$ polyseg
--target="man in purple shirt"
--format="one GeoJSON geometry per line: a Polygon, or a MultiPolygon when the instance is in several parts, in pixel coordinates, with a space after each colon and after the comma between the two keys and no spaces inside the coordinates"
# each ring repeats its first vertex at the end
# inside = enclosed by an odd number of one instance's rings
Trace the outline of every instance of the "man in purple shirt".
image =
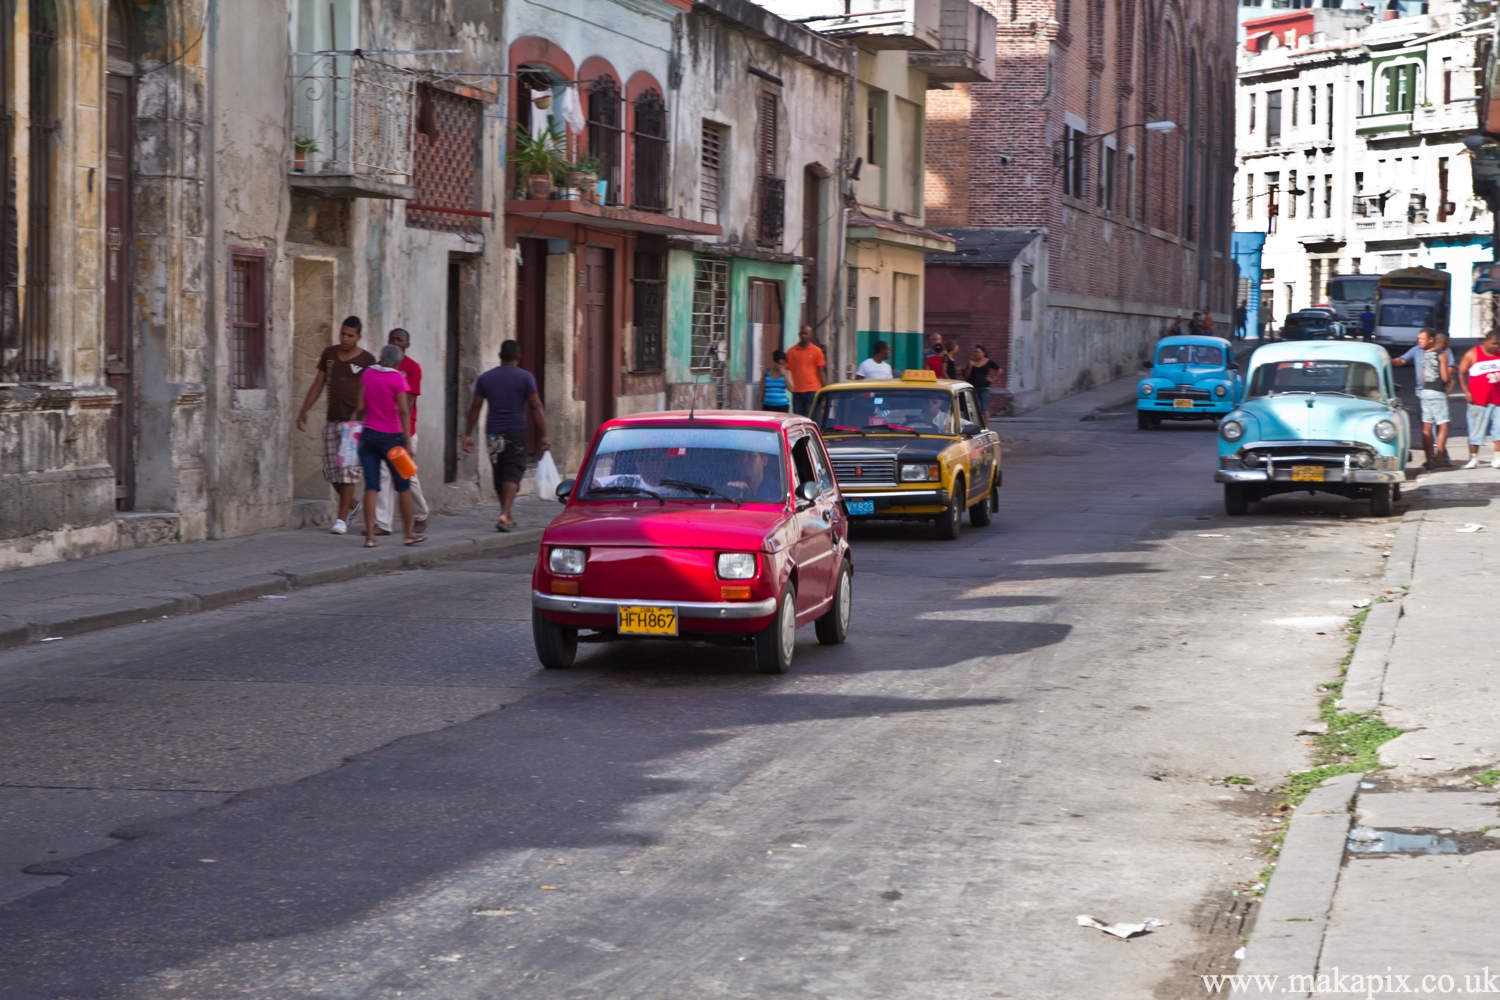
{"type": "Polygon", "coordinates": [[[476,382],[472,403],[468,412],[463,446],[466,452],[475,451],[474,430],[482,408],[487,402],[488,410],[485,430],[495,487],[501,506],[501,513],[496,529],[506,533],[515,527],[511,512],[526,466],[527,417],[534,421],[540,436],[540,446],[544,452],[551,449],[544,410],[533,375],[519,366],[521,352],[518,340],[507,340],[500,347],[500,366],[484,372],[476,382]]]}

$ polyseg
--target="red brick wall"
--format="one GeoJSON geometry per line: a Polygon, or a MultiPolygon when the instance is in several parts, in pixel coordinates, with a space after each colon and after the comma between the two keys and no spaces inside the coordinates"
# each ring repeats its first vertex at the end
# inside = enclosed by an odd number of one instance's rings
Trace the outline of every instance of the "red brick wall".
{"type": "Polygon", "coordinates": [[[988,226],[1049,231],[1049,290],[1190,310],[1205,304],[1215,312],[1232,312],[1234,270],[1228,252],[1231,212],[1228,176],[1232,162],[1235,7],[1223,0],[1183,0],[1166,5],[1138,0],[1013,0],[977,0],[999,18],[996,81],[928,93],[927,223],[936,226],[988,226]],[[1130,127],[1119,134],[1119,187],[1116,212],[1106,214],[1097,203],[1101,141],[1089,141],[1088,199],[1081,201],[1063,197],[1061,171],[1053,165],[1053,151],[1063,134],[1065,112],[1086,120],[1091,135],[1164,117],[1179,124],[1176,132],[1161,136],[1130,127]],[[1198,148],[1197,240],[1185,240],[1183,149],[1189,140],[1198,148]],[[1127,220],[1127,149],[1136,149],[1137,200],[1127,220]],[[1190,66],[1197,58],[1197,131],[1190,135],[1190,66]],[[1207,303],[1199,302],[1200,254],[1209,255],[1207,303]]]}

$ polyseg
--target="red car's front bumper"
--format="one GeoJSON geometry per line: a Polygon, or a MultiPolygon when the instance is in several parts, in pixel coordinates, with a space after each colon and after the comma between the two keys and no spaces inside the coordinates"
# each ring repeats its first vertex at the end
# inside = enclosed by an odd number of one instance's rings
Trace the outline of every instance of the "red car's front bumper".
{"type": "Polygon", "coordinates": [[[778,599],[771,597],[758,601],[726,602],[692,602],[646,599],[633,600],[581,597],[549,594],[533,590],[531,604],[551,622],[570,627],[612,631],[617,627],[619,606],[627,605],[676,608],[680,633],[752,634],[771,624],[778,599]]]}

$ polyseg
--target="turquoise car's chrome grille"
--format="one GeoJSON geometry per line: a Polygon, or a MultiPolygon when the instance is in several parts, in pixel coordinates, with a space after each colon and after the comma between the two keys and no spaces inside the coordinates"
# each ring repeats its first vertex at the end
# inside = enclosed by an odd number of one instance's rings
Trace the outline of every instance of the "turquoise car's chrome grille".
{"type": "Polygon", "coordinates": [[[1206,390],[1176,388],[1160,390],[1157,394],[1157,398],[1165,400],[1186,399],[1197,401],[1209,401],[1212,397],[1210,392],[1206,390]]]}

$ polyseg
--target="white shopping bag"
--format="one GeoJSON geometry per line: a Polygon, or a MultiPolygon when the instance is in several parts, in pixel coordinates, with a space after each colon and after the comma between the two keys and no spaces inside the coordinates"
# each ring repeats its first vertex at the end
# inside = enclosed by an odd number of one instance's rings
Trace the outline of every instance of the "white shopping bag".
{"type": "Polygon", "coordinates": [[[534,482],[537,496],[546,499],[554,499],[561,479],[550,451],[546,451],[538,461],[534,482]]]}
{"type": "Polygon", "coordinates": [[[340,424],[341,434],[340,444],[336,458],[336,464],[343,468],[351,468],[360,465],[359,446],[363,428],[361,423],[351,421],[340,424]]]}

